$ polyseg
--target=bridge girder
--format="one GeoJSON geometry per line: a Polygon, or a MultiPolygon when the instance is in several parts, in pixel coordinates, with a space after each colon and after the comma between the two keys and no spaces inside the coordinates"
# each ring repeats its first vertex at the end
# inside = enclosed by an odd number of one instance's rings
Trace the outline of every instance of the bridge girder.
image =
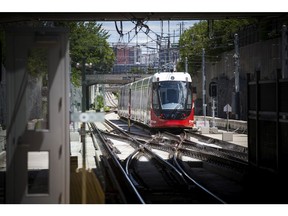
{"type": "Polygon", "coordinates": [[[117,21],[144,20],[156,21],[159,20],[202,20],[225,19],[230,19],[253,18],[267,18],[267,16],[278,16],[286,13],[249,12],[84,12],[86,13],[74,12],[57,13],[53,12],[43,13],[39,12],[33,13],[15,13],[0,13],[0,23],[18,22],[27,21],[117,21]]]}
{"type": "Polygon", "coordinates": [[[135,74],[131,75],[123,74],[97,74],[93,75],[86,75],[86,85],[91,86],[91,85],[102,84],[123,84],[123,85],[143,78],[151,76],[151,74],[135,74]]]}

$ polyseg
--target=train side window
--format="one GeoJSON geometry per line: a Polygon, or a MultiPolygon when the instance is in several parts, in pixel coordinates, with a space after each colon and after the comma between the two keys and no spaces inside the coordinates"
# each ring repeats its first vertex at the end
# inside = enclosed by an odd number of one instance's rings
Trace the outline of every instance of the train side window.
{"type": "Polygon", "coordinates": [[[192,107],[192,86],[190,82],[187,89],[187,109],[191,109],[192,107]]]}
{"type": "Polygon", "coordinates": [[[158,86],[157,84],[159,83],[153,83],[153,87],[152,100],[152,104],[154,109],[159,109],[158,94],[158,86]]]}

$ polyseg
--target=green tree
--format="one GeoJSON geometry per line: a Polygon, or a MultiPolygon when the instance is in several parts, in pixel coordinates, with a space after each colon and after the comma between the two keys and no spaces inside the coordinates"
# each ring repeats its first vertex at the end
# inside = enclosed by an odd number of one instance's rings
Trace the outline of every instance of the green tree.
{"type": "Polygon", "coordinates": [[[201,64],[202,47],[207,47],[208,41],[209,39],[207,33],[207,26],[208,26],[206,21],[199,21],[201,22],[197,23],[192,27],[184,32],[181,36],[179,40],[179,45],[181,61],[180,62],[177,66],[177,70],[182,72],[185,68],[185,57],[188,57],[189,71],[191,73],[197,72],[196,71],[200,68],[201,64]]]}
{"type": "Polygon", "coordinates": [[[100,111],[102,109],[100,108],[104,108],[104,97],[102,95],[98,95],[95,99],[96,107],[96,111],[100,111]]]}
{"type": "Polygon", "coordinates": [[[234,49],[234,34],[238,32],[240,28],[251,24],[256,22],[256,20],[250,19],[228,19],[226,20],[216,20],[212,22],[208,25],[208,21],[201,21],[197,23],[189,29],[184,32],[181,36],[179,42],[180,51],[180,55],[182,60],[177,66],[177,70],[184,70],[185,66],[185,57],[187,57],[189,66],[189,72],[193,74],[201,68],[202,56],[202,49],[205,48],[205,58],[208,61],[218,61],[221,53],[234,49]]]}
{"type": "Polygon", "coordinates": [[[70,22],[63,25],[68,26],[70,30],[70,52],[72,72],[72,83],[77,86],[81,85],[81,70],[83,59],[84,58],[86,63],[91,64],[92,68],[86,70],[92,70],[98,72],[104,72],[111,71],[115,60],[115,56],[113,50],[109,45],[107,40],[110,36],[106,30],[102,29],[102,25],[95,22],[70,22]],[[78,62],[79,66],[76,66],[78,62]]]}
{"type": "Polygon", "coordinates": [[[144,70],[143,69],[136,66],[137,67],[133,67],[130,69],[130,73],[134,74],[141,73],[139,74],[144,73],[144,70]]]}
{"type": "Polygon", "coordinates": [[[44,74],[48,74],[47,59],[47,50],[43,48],[35,48],[30,50],[28,55],[27,66],[28,72],[31,76],[36,77],[40,77],[44,75],[44,74]]]}

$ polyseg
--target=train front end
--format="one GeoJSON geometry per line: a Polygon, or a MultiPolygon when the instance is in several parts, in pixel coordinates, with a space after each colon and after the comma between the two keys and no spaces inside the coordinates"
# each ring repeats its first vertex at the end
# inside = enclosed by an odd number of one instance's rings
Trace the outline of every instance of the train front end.
{"type": "Polygon", "coordinates": [[[194,127],[194,106],[192,94],[192,81],[191,77],[189,73],[181,72],[162,72],[154,75],[152,83],[152,105],[150,127],[153,128],[178,128],[188,128],[190,129],[194,127]]]}

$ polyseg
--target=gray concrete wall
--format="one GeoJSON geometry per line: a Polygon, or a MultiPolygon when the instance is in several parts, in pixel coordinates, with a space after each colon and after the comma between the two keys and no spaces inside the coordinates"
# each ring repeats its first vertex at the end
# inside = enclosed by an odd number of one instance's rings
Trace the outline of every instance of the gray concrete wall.
{"type": "Polygon", "coordinates": [[[6,109],[6,79],[5,77],[6,73],[5,69],[3,65],[1,65],[2,69],[2,74],[0,82],[0,125],[2,125],[3,129],[6,124],[6,118],[7,114],[6,109]]]}
{"type": "MultiPolygon", "coordinates": [[[[240,75],[240,112],[241,120],[247,120],[247,73],[250,73],[253,78],[255,70],[260,70],[261,72],[260,79],[264,80],[275,79],[276,75],[276,70],[281,68],[281,38],[277,38],[270,40],[259,42],[242,47],[240,47],[240,67],[239,71],[240,75]]],[[[206,60],[206,87],[207,115],[212,115],[212,98],[209,97],[209,83],[213,81],[218,83],[217,107],[218,111],[216,116],[222,118],[226,118],[226,113],[222,110],[226,104],[234,105],[232,100],[235,82],[234,77],[235,65],[235,61],[233,57],[234,53],[234,49],[233,51],[222,53],[219,62],[210,63],[206,60]]],[[[202,108],[202,72],[201,70],[192,77],[197,90],[197,99],[195,102],[195,115],[203,115],[202,108]]],[[[231,118],[234,117],[232,112],[231,118]]]]}

